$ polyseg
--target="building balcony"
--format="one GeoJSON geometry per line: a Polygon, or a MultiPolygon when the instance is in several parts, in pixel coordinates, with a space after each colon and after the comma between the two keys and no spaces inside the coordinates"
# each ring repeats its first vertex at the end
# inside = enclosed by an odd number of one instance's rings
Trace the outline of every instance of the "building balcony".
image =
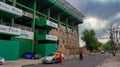
{"type": "Polygon", "coordinates": [[[39,21],[37,18],[36,23],[36,25],[40,27],[42,27],[48,29],[58,28],[58,24],[48,20],[44,18],[40,18],[39,21]]]}
{"type": "Polygon", "coordinates": [[[0,15],[2,15],[9,18],[15,18],[22,17],[22,14],[24,12],[20,9],[7,4],[2,2],[0,2],[0,15]]]}
{"type": "Polygon", "coordinates": [[[45,34],[43,34],[35,33],[35,38],[40,41],[58,41],[58,37],[56,36],[45,34]]]}
{"type": "Polygon", "coordinates": [[[0,25],[0,34],[6,35],[19,36],[21,33],[21,29],[17,28],[4,25],[0,25]]]}

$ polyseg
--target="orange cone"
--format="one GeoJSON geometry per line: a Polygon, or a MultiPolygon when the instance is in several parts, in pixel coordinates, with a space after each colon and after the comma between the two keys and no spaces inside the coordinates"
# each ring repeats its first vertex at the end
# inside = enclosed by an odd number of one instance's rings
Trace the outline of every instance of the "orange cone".
{"type": "Polygon", "coordinates": [[[62,66],[64,63],[64,59],[62,59],[61,62],[62,66]]]}

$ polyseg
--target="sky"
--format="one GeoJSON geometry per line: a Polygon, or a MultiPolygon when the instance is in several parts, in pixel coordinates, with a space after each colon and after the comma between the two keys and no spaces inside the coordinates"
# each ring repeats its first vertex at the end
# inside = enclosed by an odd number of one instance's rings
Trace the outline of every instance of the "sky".
{"type": "Polygon", "coordinates": [[[96,33],[96,35],[99,40],[101,39],[103,42],[103,40],[107,40],[109,38],[109,34],[108,32],[112,24],[119,23],[120,23],[120,0],[67,0],[67,1],[81,12],[85,17],[83,19],[83,24],[80,24],[79,27],[79,33],[81,34],[82,31],[86,29],[94,29],[96,33]]]}

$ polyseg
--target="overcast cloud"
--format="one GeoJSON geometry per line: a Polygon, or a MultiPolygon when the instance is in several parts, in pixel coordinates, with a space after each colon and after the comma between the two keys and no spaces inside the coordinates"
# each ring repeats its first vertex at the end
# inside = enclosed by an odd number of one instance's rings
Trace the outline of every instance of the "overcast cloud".
{"type": "Polygon", "coordinates": [[[80,33],[85,29],[94,29],[98,38],[104,38],[108,37],[108,34],[106,33],[109,28],[110,28],[111,24],[118,23],[120,23],[120,0],[66,0],[69,2],[75,7],[84,15],[85,15],[84,22],[84,23],[80,25],[80,33]]]}

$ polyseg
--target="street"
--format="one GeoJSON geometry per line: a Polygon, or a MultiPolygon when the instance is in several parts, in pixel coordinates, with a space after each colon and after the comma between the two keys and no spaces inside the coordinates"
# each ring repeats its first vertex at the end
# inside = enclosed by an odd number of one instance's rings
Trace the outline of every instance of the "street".
{"type": "Polygon", "coordinates": [[[96,54],[98,55],[94,55],[86,56],[84,60],[79,61],[79,59],[77,59],[65,60],[65,61],[64,65],[59,64],[61,63],[53,64],[43,64],[41,63],[36,65],[28,66],[24,66],[27,67],[94,67],[109,57],[111,56],[107,54],[101,54],[103,55],[99,54],[96,54]]]}

